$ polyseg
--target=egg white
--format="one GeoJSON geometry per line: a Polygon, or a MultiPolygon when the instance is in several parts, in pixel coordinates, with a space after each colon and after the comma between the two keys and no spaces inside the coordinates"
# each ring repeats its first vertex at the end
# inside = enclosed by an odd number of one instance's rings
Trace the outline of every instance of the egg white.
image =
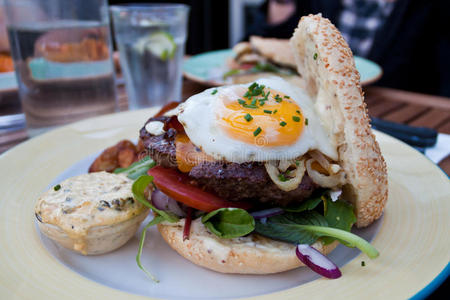
{"type": "Polygon", "coordinates": [[[252,162],[261,162],[273,160],[290,160],[300,157],[310,150],[316,149],[334,160],[338,158],[337,149],[331,132],[327,132],[316,112],[312,101],[305,91],[279,77],[270,77],[257,80],[257,83],[290,96],[291,100],[295,101],[302,110],[304,117],[308,119],[308,125],[305,125],[303,131],[294,144],[283,146],[266,146],[263,139],[256,138],[256,144],[249,144],[232,138],[216,123],[224,106],[218,95],[236,96],[233,88],[240,86],[246,89],[252,84],[234,85],[208,89],[191,97],[178,108],[178,119],[183,126],[187,135],[194,145],[198,147],[203,151],[218,160],[224,160],[237,163],[252,162]],[[217,93],[212,93],[217,88],[217,93]]]}

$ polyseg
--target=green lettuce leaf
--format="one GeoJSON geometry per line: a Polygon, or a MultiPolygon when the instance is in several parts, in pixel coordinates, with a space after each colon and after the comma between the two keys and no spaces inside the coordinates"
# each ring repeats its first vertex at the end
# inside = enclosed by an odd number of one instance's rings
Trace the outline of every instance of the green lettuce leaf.
{"type": "Polygon", "coordinates": [[[150,168],[154,167],[156,163],[148,156],[147,156],[142,159],[130,165],[129,167],[125,168],[118,168],[114,170],[114,173],[117,174],[123,173],[129,178],[134,180],[141,176],[141,175],[145,175],[150,168]]]}
{"type": "Polygon", "coordinates": [[[288,213],[268,218],[264,223],[259,220],[256,221],[255,232],[271,238],[295,244],[313,244],[318,238],[329,237],[345,242],[347,246],[360,248],[359,249],[371,258],[375,258],[379,255],[378,251],[369,243],[355,234],[341,229],[328,227],[328,223],[325,217],[314,211],[305,211],[301,213],[288,213]]]}
{"type": "Polygon", "coordinates": [[[231,76],[238,75],[251,74],[263,72],[269,72],[278,74],[283,75],[291,76],[296,74],[296,72],[288,68],[281,68],[269,62],[265,62],[267,63],[257,63],[252,67],[251,68],[246,70],[236,69],[232,69],[223,74],[223,79],[225,79],[231,76]]]}
{"type": "Polygon", "coordinates": [[[299,203],[300,204],[291,205],[287,207],[283,208],[283,210],[290,212],[302,212],[308,210],[312,210],[316,208],[322,201],[321,196],[316,196],[318,197],[312,197],[305,200],[299,203]]]}
{"type": "Polygon", "coordinates": [[[231,76],[236,75],[242,72],[241,71],[240,69],[232,69],[223,74],[223,79],[225,79],[231,76]]]}
{"type": "Polygon", "coordinates": [[[207,214],[202,217],[202,222],[210,231],[216,235],[221,238],[234,238],[238,237],[243,236],[250,233],[254,230],[255,226],[255,221],[253,217],[246,211],[242,209],[236,208],[222,208],[211,212],[207,214]]]}
{"type": "Polygon", "coordinates": [[[328,226],[326,219],[321,215],[315,211],[306,211],[302,213],[285,213],[281,215],[274,216],[266,219],[266,222],[256,221],[255,232],[273,239],[287,242],[295,244],[312,244],[321,236],[312,231],[303,229],[301,225],[328,226]]]}
{"type": "Polygon", "coordinates": [[[157,215],[162,217],[166,221],[173,223],[177,222],[180,219],[175,214],[158,209],[151,204],[146,198],[144,194],[145,190],[148,186],[153,180],[153,177],[148,175],[142,175],[136,180],[135,180],[132,186],[132,192],[135,199],[145,206],[153,210],[157,215]]]}
{"type": "Polygon", "coordinates": [[[273,64],[269,62],[265,62],[267,63],[258,63],[249,70],[254,73],[263,72],[270,72],[285,75],[293,75],[296,73],[295,72],[287,68],[280,68],[273,64]]]}
{"type": "Polygon", "coordinates": [[[155,278],[152,274],[145,269],[141,262],[141,257],[143,249],[144,241],[145,243],[146,232],[148,228],[154,225],[156,225],[164,221],[164,218],[161,216],[155,216],[152,221],[147,224],[142,231],[140,240],[139,245],[138,252],[136,256],[136,261],[139,268],[151,279],[155,282],[159,283],[159,280],[155,278]]]}
{"type": "MultiPolygon", "coordinates": [[[[329,227],[340,229],[350,232],[353,225],[357,220],[353,210],[353,206],[345,201],[339,200],[333,202],[329,196],[323,196],[322,198],[324,202],[324,215],[329,227]]],[[[335,238],[329,237],[325,237],[321,240],[327,245],[335,240],[335,238]]],[[[347,246],[346,241],[340,240],[340,242],[347,246]]]]}

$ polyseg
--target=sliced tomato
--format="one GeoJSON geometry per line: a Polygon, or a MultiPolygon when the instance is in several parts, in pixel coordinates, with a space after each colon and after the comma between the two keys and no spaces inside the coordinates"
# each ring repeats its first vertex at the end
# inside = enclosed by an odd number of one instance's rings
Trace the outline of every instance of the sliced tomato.
{"type": "Polygon", "coordinates": [[[250,63],[243,63],[245,64],[241,64],[239,67],[239,69],[243,70],[247,70],[250,69],[256,65],[253,63],[254,64],[250,63]]]}
{"type": "Polygon", "coordinates": [[[198,187],[194,186],[189,183],[191,180],[188,175],[181,173],[174,169],[164,168],[160,166],[157,166],[149,169],[148,174],[154,177],[153,181],[157,188],[170,197],[193,208],[206,212],[210,212],[220,208],[232,207],[246,209],[250,208],[251,204],[247,202],[233,202],[227,201],[211,193],[205,191],[198,187]]]}
{"type": "Polygon", "coordinates": [[[177,132],[182,133],[184,132],[184,128],[182,124],[178,121],[177,116],[169,116],[171,117],[166,117],[168,118],[167,121],[164,122],[164,127],[162,128],[166,131],[170,128],[174,128],[177,132]]]}

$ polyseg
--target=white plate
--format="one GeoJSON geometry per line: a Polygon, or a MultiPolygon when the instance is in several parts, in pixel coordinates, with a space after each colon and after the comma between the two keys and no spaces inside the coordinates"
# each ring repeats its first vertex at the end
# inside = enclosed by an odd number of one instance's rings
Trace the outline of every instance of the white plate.
{"type": "Polygon", "coordinates": [[[449,274],[450,224],[450,183],[448,177],[432,162],[410,147],[386,135],[377,133],[377,137],[388,166],[389,178],[389,198],[383,219],[362,232],[363,237],[370,238],[378,230],[371,243],[381,252],[377,259],[371,260],[356,250],[343,247],[337,249],[329,256],[340,265],[343,276],[336,280],[313,277],[311,272],[305,268],[274,275],[252,276],[218,274],[193,265],[179,256],[164,243],[154,229],[150,230],[144,251],[143,262],[162,282],[158,284],[149,281],[136,265],[134,258],[137,250],[137,238],[111,254],[89,257],[83,257],[62,249],[40,235],[36,227],[34,212],[34,205],[40,194],[53,184],[69,176],[85,172],[96,153],[124,138],[135,139],[144,122],[155,110],[150,109],[104,116],[75,123],[50,132],[21,144],[0,156],[0,170],[2,170],[0,212],[0,299],[138,299],[143,296],[178,298],[218,298],[236,296],[258,296],[267,299],[352,299],[356,298],[373,299],[424,297],[436,288],[449,274]],[[364,259],[366,267],[360,266],[364,259]]]}

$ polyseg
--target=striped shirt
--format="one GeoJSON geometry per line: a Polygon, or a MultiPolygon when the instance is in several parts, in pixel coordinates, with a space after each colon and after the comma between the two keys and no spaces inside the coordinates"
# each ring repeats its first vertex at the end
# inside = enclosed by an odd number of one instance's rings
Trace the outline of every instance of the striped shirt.
{"type": "Polygon", "coordinates": [[[364,57],[368,55],[371,49],[375,35],[378,29],[381,28],[391,13],[395,5],[395,1],[383,0],[341,0],[343,8],[338,20],[338,26],[343,36],[349,44],[354,54],[364,57]]]}

